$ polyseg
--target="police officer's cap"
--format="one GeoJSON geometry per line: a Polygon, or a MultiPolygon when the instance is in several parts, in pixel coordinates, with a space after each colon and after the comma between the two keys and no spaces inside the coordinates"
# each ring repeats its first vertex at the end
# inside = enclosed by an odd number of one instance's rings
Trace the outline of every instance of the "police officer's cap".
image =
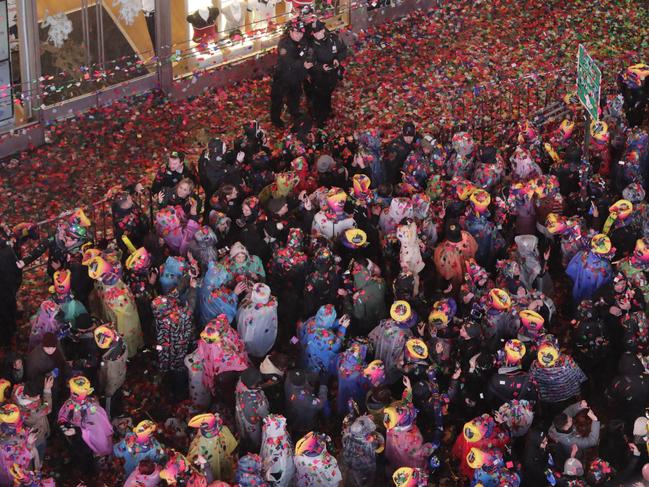
{"type": "Polygon", "coordinates": [[[311,25],[311,29],[313,33],[318,32],[324,29],[325,29],[326,25],[321,21],[319,20],[315,20],[311,25]]]}
{"type": "Polygon", "coordinates": [[[305,25],[303,21],[299,19],[293,19],[288,23],[287,27],[289,31],[295,31],[304,33],[306,29],[305,30],[305,25]]]}

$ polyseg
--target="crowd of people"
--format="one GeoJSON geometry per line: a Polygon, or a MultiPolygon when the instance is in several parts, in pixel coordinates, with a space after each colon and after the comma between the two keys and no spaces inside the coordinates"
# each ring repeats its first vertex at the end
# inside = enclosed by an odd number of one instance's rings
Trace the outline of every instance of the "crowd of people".
{"type": "Polygon", "coordinates": [[[238,140],[211,139],[194,167],[182,153],[170,150],[154,179],[111,193],[114,241],[91,242],[91,222],[81,209],[59,223],[54,236],[28,246],[37,236],[33,224],[4,227],[0,255],[2,343],[9,346],[16,331],[16,292],[20,285],[20,270],[45,254],[53,287],[31,320],[26,354],[8,351],[0,385],[0,486],[53,486],[47,463],[67,449],[78,481],[90,485],[103,471],[117,469],[116,486],[386,486],[468,485],[488,487],[649,485],[649,322],[649,209],[645,198],[649,180],[649,139],[644,120],[649,93],[649,65],[636,64],[619,73],[618,92],[602,97],[600,119],[583,128],[583,111],[573,94],[562,99],[568,114],[564,120],[521,120],[508,146],[480,145],[469,131],[458,131],[446,145],[405,119],[399,137],[385,142],[376,130],[340,134],[333,126],[330,99],[344,54],[336,37],[314,18],[292,21],[280,43],[279,62],[273,81],[273,122],[280,126],[284,100],[293,118],[276,157],[259,122],[246,122],[238,140]],[[144,410],[125,418],[125,384],[150,348],[142,383],[154,384],[156,401],[173,404],[173,416],[159,419],[144,410]],[[137,202],[148,190],[153,197],[152,219],[137,202]],[[301,88],[306,88],[311,116],[299,113],[301,88]],[[583,130],[591,131],[588,161],[582,149],[583,130]]]}

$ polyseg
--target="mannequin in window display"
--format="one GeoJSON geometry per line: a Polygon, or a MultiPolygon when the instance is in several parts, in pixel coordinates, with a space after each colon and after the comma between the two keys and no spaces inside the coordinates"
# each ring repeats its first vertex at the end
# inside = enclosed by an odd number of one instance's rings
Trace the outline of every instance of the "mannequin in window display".
{"type": "Polygon", "coordinates": [[[248,9],[246,0],[229,0],[229,2],[222,0],[221,3],[221,12],[222,18],[226,21],[221,31],[220,32],[223,38],[228,37],[241,36],[241,27],[245,24],[244,14],[248,9]]]}
{"type": "Polygon", "coordinates": [[[192,26],[194,30],[192,40],[198,44],[204,44],[214,40],[217,32],[216,21],[219,14],[219,9],[210,5],[209,7],[202,7],[187,16],[187,20],[192,26]]]}

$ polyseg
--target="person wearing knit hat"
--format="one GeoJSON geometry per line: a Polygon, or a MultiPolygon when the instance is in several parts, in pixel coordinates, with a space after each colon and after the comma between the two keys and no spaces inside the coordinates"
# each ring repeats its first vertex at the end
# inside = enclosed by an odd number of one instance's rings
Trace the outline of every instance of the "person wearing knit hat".
{"type": "Polygon", "coordinates": [[[120,442],[115,444],[113,448],[113,452],[115,457],[124,459],[124,468],[125,476],[128,477],[135,470],[142,461],[149,460],[158,463],[162,461],[164,454],[163,448],[154,435],[157,429],[157,425],[152,421],[148,420],[144,420],[139,422],[131,431],[127,432],[125,436],[120,442]]]}
{"type": "Polygon", "coordinates": [[[417,139],[417,134],[415,124],[409,120],[403,124],[401,133],[386,146],[384,161],[386,168],[386,181],[394,185],[398,183],[401,175],[401,171],[406,160],[415,147],[415,143],[417,139]]]}
{"type": "Polygon", "coordinates": [[[585,299],[590,299],[599,288],[613,280],[613,269],[610,261],[614,253],[609,237],[603,234],[599,234],[592,237],[590,249],[578,252],[572,259],[566,268],[566,272],[573,282],[572,296],[576,304],[585,299]]]}
{"type": "Polygon", "coordinates": [[[407,340],[413,336],[411,329],[417,322],[417,315],[411,308],[410,304],[405,301],[397,301],[391,306],[390,313],[390,319],[382,320],[369,334],[369,338],[373,345],[374,349],[375,358],[382,360],[385,366],[386,376],[386,382],[393,385],[401,375],[399,367],[407,340]]]}
{"type": "Polygon", "coordinates": [[[237,442],[230,430],[223,422],[218,413],[204,413],[192,417],[188,423],[189,427],[198,430],[189,447],[187,457],[191,462],[195,462],[201,457],[205,459],[210,470],[213,478],[231,481],[234,475],[235,461],[234,453],[237,447],[237,442]]]}
{"type": "Polygon", "coordinates": [[[265,280],[266,274],[264,267],[259,256],[251,255],[246,247],[240,242],[235,242],[232,246],[229,253],[222,262],[227,272],[230,273],[233,279],[238,282],[245,279],[257,282],[265,280]]]}

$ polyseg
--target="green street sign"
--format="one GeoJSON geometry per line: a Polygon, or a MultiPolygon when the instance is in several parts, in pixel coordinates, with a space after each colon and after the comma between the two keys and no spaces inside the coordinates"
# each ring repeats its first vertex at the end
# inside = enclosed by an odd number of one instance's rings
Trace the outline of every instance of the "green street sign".
{"type": "Polygon", "coordinates": [[[601,71],[587,52],[583,45],[579,44],[578,52],[577,77],[577,94],[580,101],[589,113],[593,120],[598,120],[598,114],[602,76],[601,71]]]}

